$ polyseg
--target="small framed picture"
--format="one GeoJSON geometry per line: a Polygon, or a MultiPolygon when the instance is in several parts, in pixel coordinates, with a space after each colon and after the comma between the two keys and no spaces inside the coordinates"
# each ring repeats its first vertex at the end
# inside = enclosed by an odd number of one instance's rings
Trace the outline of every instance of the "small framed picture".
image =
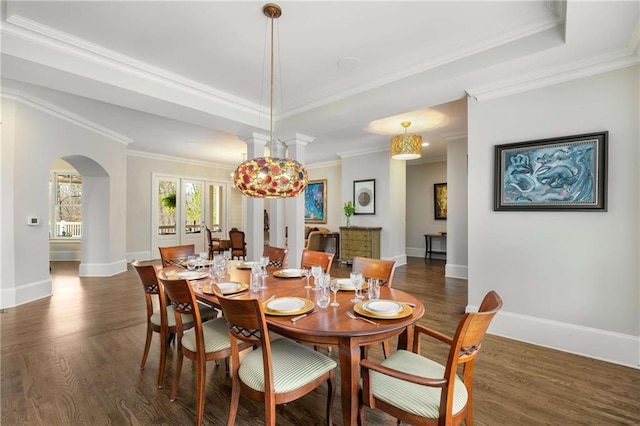
{"type": "Polygon", "coordinates": [[[370,180],[359,180],[353,182],[353,192],[354,204],[356,209],[354,214],[359,215],[371,215],[375,214],[375,178],[370,180]]]}
{"type": "Polygon", "coordinates": [[[447,220],[447,183],[435,183],[434,186],[434,220],[447,220]]]}

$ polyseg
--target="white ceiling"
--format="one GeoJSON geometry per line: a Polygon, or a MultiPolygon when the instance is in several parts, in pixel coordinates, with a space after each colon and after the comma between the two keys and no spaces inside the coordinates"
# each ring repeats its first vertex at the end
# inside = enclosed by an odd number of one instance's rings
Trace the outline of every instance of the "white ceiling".
{"type": "MultiPolygon", "coordinates": [[[[283,16],[276,21],[276,136],[286,141],[297,133],[316,138],[307,148],[307,163],[327,162],[354,152],[388,149],[390,136],[402,132],[400,121],[412,121],[411,131],[421,134],[430,145],[424,148],[422,162],[446,158],[446,140],[466,135],[466,94],[484,100],[639,63],[638,47],[640,4],[636,1],[543,1],[461,2],[303,1],[281,2],[283,16]],[[354,69],[340,69],[337,64],[344,59],[359,65],[354,69]]],[[[2,80],[4,92],[23,94],[76,114],[132,141],[128,149],[234,165],[241,161],[246,148],[242,139],[254,132],[269,133],[268,20],[262,13],[263,2],[113,1],[109,2],[9,1],[2,4],[2,80]]]]}

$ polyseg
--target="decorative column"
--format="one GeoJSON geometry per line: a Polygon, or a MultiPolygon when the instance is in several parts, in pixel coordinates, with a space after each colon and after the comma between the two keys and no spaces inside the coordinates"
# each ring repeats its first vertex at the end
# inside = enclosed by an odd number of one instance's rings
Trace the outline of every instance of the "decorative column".
{"type": "MultiPolygon", "coordinates": [[[[247,259],[254,260],[258,260],[262,256],[264,243],[264,198],[243,197],[246,199],[246,208],[245,213],[246,223],[245,238],[247,245],[247,259]]],[[[255,132],[248,136],[240,138],[247,143],[247,158],[265,157],[265,146],[269,141],[269,136],[255,132]]]]}
{"type": "MultiPolygon", "coordinates": [[[[270,221],[269,225],[270,229],[269,234],[269,245],[277,247],[286,247],[287,244],[285,236],[286,218],[286,210],[285,199],[277,198],[268,198],[269,208],[269,217],[270,221]]],[[[286,145],[278,140],[274,142],[274,152],[270,153],[272,157],[281,158],[285,158],[286,145]]],[[[288,263],[294,266],[296,265],[290,262],[288,263]]]]}
{"type": "MultiPolygon", "coordinates": [[[[304,247],[304,216],[305,212],[304,203],[304,193],[299,196],[286,199],[286,225],[288,228],[288,246],[289,250],[288,259],[288,264],[295,267],[299,266],[301,261],[301,254],[304,247]]],[[[316,138],[297,133],[291,138],[284,141],[288,149],[288,157],[293,159],[304,165],[305,159],[305,149],[308,144],[312,142],[316,138]]]]}

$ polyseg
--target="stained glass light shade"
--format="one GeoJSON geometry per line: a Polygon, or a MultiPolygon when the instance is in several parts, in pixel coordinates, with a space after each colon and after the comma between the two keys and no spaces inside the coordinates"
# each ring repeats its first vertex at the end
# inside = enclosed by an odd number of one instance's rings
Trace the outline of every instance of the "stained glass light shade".
{"type": "Polygon", "coordinates": [[[258,157],[244,162],[238,166],[234,174],[234,185],[242,194],[249,197],[264,198],[285,198],[298,196],[306,188],[308,181],[308,175],[306,169],[298,162],[292,159],[286,159],[267,157],[258,157]]]}

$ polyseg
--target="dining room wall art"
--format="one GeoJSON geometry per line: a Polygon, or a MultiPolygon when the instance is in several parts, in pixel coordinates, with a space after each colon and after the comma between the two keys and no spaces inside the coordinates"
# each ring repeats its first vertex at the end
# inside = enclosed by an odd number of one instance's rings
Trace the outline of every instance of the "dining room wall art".
{"type": "Polygon", "coordinates": [[[353,182],[353,192],[354,204],[356,209],[354,215],[375,215],[375,179],[371,179],[369,180],[358,180],[353,182]]]}
{"type": "Polygon", "coordinates": [[[607,155],[608,131],[602,132],[499,145],[495,146],[494,211],[607,211],[607,155]]]}
{"type": "Polygon", "coordinates": [[[434,220],[447,220],[447,183],[435,183],[434,186],[434,220]]]}
{"type": "Polygon", "coordinates": [[[305,190],[304,200],[305,208],[305,223],[316,223],[327,224],[327,179],[322,180],[314,180],[309,182],[305,190]]]}

